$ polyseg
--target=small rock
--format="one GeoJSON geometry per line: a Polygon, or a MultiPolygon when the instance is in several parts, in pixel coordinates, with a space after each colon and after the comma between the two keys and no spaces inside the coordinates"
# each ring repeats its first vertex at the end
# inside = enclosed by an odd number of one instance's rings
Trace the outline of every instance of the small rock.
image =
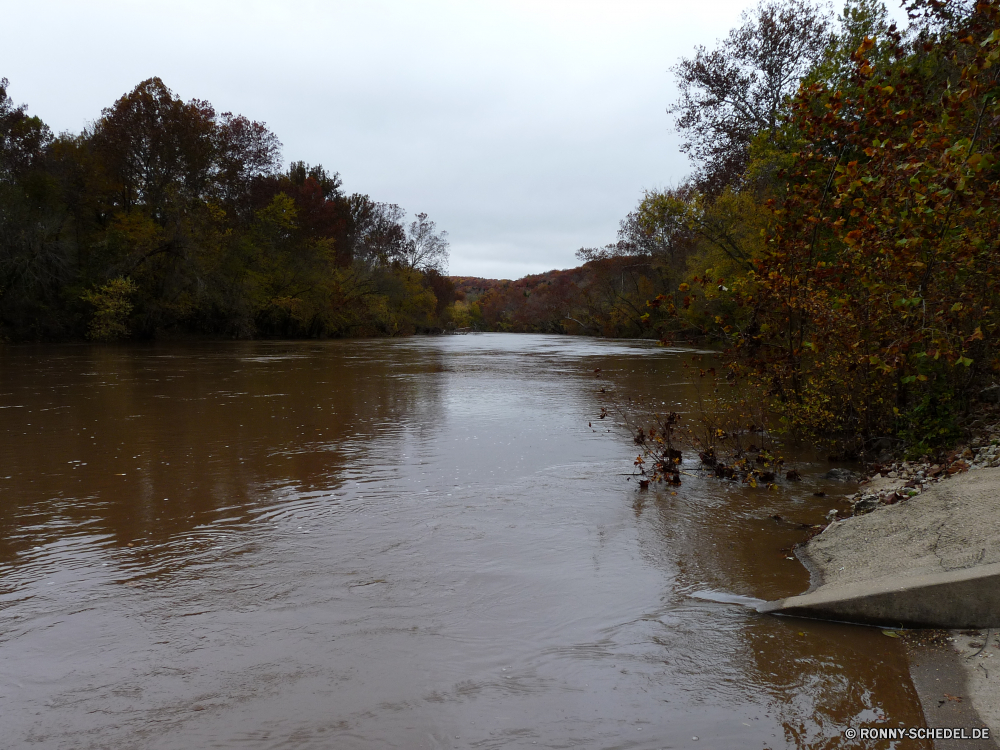
{"type": "Polygon", "coordinates": [[[855,515],[860,515],[871,512],[878,507],[879,503],[877,496],[865,496],[853,504],[853,511],[855,515]]]}
{"type": "Polygon", "coordinates": [[[951,465],[946,472],[948,476],[963,472],[969,468],[969,464],[963,461],[957,461],[951,465]]]}

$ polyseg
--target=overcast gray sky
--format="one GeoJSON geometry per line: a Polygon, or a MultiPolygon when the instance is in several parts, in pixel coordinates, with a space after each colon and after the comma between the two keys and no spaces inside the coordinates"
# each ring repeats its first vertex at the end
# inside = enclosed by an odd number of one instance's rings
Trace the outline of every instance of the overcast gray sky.
{"type": "Polygon", "coordinates": [[[204,98],[217,107],[265,122],[282,139],[285,162],[300,159],[341,172],[345,189],[426,213],[451,235],[451,274],[509,278],[576,265],[575,250],[614,241],[618,222],[637,202],[643,190],[677,183],[690,169],[665,110],[675,91],[669,68],[698,43],[710,46],[736,24],[750,0],[605,0],[454,0],[369,0],[351,2],[179,0],[54,2],[40,0],[6,4],[0,74],[10,79],[9,95],[58,131],[77,131],[140,81],[158,75],[183,99],[204,98]]]}

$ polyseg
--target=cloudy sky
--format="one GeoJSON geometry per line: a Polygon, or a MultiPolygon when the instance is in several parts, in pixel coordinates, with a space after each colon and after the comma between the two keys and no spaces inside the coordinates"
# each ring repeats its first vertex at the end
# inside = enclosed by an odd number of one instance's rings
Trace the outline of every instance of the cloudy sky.
{"type": "Polygon", "coordinates": [[[0,77],[10,78],[9,95],[58,131],[77,131],[143,79],[159,75],[180,97],[208,99],[220,111],[233,111],[267,123],[283,142],[285,161],[302,159],[340,172],[346,189],[427,214],[451,235],[451,274],[508,278],[576,265],[575,250],[614,241],[618,222],[637,202],[643,190],[675,184],[690,170],[665,109],[676,94],[669,68],[697,44],[711,45],[737,23],[749,0],[602,0],[356,0],[352,2],[187,0],[37,2],[10,3],[4,10],[4,40],[0,50],[0,77]]]}

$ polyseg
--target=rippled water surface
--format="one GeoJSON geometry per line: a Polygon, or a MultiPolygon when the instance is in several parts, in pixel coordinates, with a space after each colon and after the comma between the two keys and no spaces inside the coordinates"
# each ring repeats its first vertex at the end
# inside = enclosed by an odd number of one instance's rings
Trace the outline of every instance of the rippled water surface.
{"type": "Polygon", "coordinates": [[[677,491],[641,492],[627,480],[635,447],[598,415],[612,393],[651,396],[682,410],[691,397],[680,371],[686,352],[630,342],[524,335],[487,334],[401,340],[0,349],[0,745],[45,748],[840,748],[842,727],[881,720],[922,723],[901,646],[876,630],[761,616],[733,602],[740,597],[777,598],[806,589],[808,573],[784,551],[803,536],[791,522],[818,522],[836,502],[813,496],[828,465],[799,458],[805,482],[767,494],[693,476],[677,491]]]}

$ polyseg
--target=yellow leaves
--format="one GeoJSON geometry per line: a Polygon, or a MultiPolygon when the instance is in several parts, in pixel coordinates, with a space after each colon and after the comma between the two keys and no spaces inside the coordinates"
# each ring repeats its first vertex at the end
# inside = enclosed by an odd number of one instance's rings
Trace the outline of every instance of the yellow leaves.
{"type": "Polygon", "coordinates": [[[690,290],[690,285],[687,283],[681,283],[678,288],[679,291],[684,292],[685,292],[690,290]]]}
{"type": "Polygon", "coordinates": [[[131,278],[120,276],[99,287],[94,288],[81,295],[81,299],[94,307],[94,313],[88,328],[88,338],[100,341],[111,341],[126,337],[129,333],[128,319],[133,309],[132,296],[138,292],[138,287],[131,278]]]}
{"type": "MultiPolygon", "coordinates": [[[[1000,28],[992,32],[981,44],[982,47],[985,47],[994,42],[1000,41],[1000,28]]],[[[979,6],[978,4],[977,9],[978,11],[979,6]]]]}
{"type": "MultiPolygon", "coordinates": [[[[966,73],[942,99],[944,83],[931,99],[896,74],[903,68],[876,58],[867,39],[853,59],[864,75],[874,75],[850,103],[850,117],[822,109],[815,100],[791,116],[799,127],[802,160],[780,174],[781,186],[769,217],[767,241],[754,261],[751,282],[759,303],[734,312],[737,351],[771,392],[796,403],[781,402],[790,424],[817,432],[855,429],[870,436],[908,428],[911,421],[922,430],[938,417],[914,410],[928,394],[958,394],[994,360],[1000,335],[1000,262],[996,253],[996,165],[1000,163],[1000,150],[987,135],[987,124],[1000,114],[1000,99],[992,99],[992,75],[966,73]],[[758,322],[755,330],[744,324],[750,312],[758,322]]],[[[700,322],[720,311],[721,301],[710,295],[699,308],[700,322]]],[[[965,48],[961,53],[979,65],[994,49],[965,48]]],[[[978,40],[991,31],[979,25],[974,32],[978,40]]]]}
{"type": "Polygon", "coordinates": [[[151,218],[141,211],[131,211],[127,213],[120,213],[115,216],[109,229],[108,244],[113,247],[118,246],[126,252],[149,253],[165,240],[166,235],[163,229],[151,218]]]}
{"type": "Polygon", "coordinates": [[[294,200],[285,193],[278,193],[267,206],[257,212],[256,217],[259,226],[266,230],[286,232],[295,228],[297,211],[294,200]]]}
{"type": "Polygon", "coordinates": [[[844,236],[844,242],[850,246],[856,245],[862,236],[862,232],[859,230],[853,230],[844,236]]]}
{"type": "Polygon", "coordinates": [[[288,313],[291,317],[295,318],[300,315],[303,307],[303,300],[297,296],[280,295],[272,298],[269,302],[271,307],[282,310],[288,313]]]}
{"type": "Polygon", "coordinates": [[[210,201],[205,204],[206,211],[210,220],[214,222],[220,223],[224,221],[226,216],[226,212],[219,204],[210,201]]]}
{"type": "Polygon", "coordinates": [[[869,363],[881,372],[886,373],[892,372],[893,368],[884,362],[881,358],[876,355],[871,355],[869,358],[869,363]]]}

